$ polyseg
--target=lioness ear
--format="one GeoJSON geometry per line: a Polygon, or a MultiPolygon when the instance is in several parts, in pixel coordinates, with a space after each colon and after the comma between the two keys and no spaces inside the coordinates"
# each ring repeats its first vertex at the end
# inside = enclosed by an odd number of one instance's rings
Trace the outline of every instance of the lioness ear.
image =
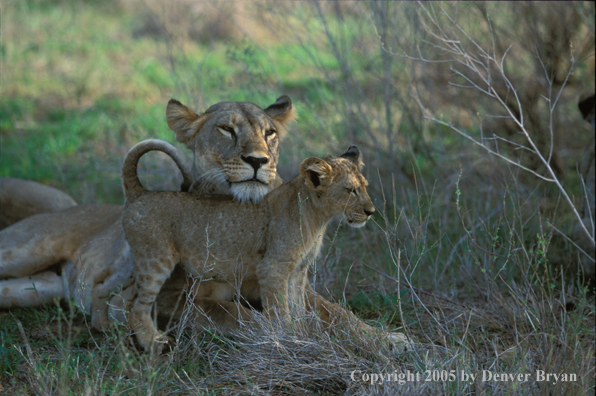
{"type": "Polygon", "coordinates": [[[282,124],[283,127],[287,127],[288,124],[293,121],[297,119],[297,114],[292,104],[291,100],[288,96],[284,95],[275,100],[277,101],[266,108],[264,111],[271,119],[278,122],[282,124]]]}
{"type": "Polygon", "coordinates": [[[340,156],[340,157],[348,160],[356,165],[360,170],[363,168],[364,164],[362,160],[362,156],[360,151],[358,147],[354,145],[351,145],[345,153],[340,156]]]}
{"type": "Polygon", "coordinates": [[[309,189],[318,192],[325,192],[333,180],[333,169],[328,163],[321,159],[314,157],[310,157],[302,162],[300,168],[300,175],[309,189]]]}
{"type": "Polygon", "coordinates": [[[174,131],[176,135],[176,139],[191,149],[190,144],[198,131],[209,118],[209,114],[198,115],[186,106],[174,99],[169,100],[166,110],[166,116],[168,125],[172,131],[174,131]]]}

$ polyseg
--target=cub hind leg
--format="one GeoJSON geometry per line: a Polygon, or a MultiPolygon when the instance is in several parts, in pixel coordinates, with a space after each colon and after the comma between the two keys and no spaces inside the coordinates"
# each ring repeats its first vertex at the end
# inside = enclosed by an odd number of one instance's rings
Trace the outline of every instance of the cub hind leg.
{"type": "MultiPolygon", "coordinates": [[[[137,290],[137,295],[128,316],[129,325],[136,334],[137,339],[142,347],[146,350],[154,348],[159,354],[163,348],[163,345],[167,343],[167,338],[161,335],[155,325],[151,315],[151,310],[162,287],[172,272],[177,262],[174,256],[167,248],[160,250],[158,246],[154,246],[154,249],[147,249],[143,251],[133,248],[133,253],[136,271],[135,278],[135,283],[137,290]]],[[[131,242],[131,248],[134,246],[131,242]]]]}

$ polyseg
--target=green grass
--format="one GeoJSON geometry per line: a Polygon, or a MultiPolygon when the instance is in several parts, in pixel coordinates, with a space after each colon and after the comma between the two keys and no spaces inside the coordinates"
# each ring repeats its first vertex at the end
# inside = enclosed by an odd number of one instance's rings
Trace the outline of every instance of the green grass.
{"type": "MultiPolygon", "coordinates": [[[[38,180],[66,190],[81,201],[117,202],[121,198],[109,196],[115,188],[105,184],[119,184],[116,176],[96,177],[98,161],[121,161],[119,156],[114,157],[114,149],[122,155],[130,144],[148,137],[160,138],[172,142],[174,136],[165,123],[165,105],[171,96],[191,104],[192,100],[184,91],[176,93],[172,88],[178,85],[200,84],[201,94],[208,99],[206,106],[221,100],[250,100],[265,106],[283,92],[255,91],[255,84],[271,85],[275,75],[282,75],[281,84],[294,92],[300,92],[315,104],[332,98],[331,90],[322,95],[325,82],[318,77],[311,77],[304,67],[297,73],[294,60],[306,57],[303,47],[278,45],[266,50],[245,41],[236,44],[219,42],[209,47],[196,43],[189,43],[184,53],[173,54],[176,64],[183,65],[182,70],[169,69],[154,51],[161,46],[145,36],[135,37],[133,32],[138,23],[133,13],[116,11],[96,4],[74,4],[70,7],[51,7],[33,2],[25,2],[16,7],[5,10],[3,15],[12,21],[3,40],[4,63],[12,65],[4,80],[3,95],[0,101],[0,134],[1,144],[0,175],[38,180]],[[93,196],[84,190],[88,184],[94,184],[100,195],[93,196]],[[201,64],[200,74],[195,74],[186,65],[201,64]],[[125,126],[129,135],[123,142],[120,132],[125,126]]],[[[311,128],[310,115],[305,111],[302,117],[304,127],[311,128]]],[[[323,66],[333,68],[333,57],[327,56],[323,61],[323,66]]],[[[110,175],[116,164],[108,164],[110,175]]]]}

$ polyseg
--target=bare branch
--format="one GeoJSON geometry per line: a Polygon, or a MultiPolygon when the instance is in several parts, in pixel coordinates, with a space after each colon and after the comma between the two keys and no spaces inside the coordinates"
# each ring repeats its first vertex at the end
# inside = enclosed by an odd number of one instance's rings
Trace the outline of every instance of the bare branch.
{"type": "Polygon", "coordinates": [[[570,243],[579,251],[584,255],[590,260],[595,263],[596,261],[590,254],[586,252],[563,232],[556,227],[556,226],[549,222],[549,226],[551,227],[567,240],[570,243]]]}
{"type": "MultiPolygon", "coordinates": [[[[499,61],[497,57],[494,32],[488,14],[486,17],[488,21],[491,41],[492,55],[483,48],[441,5],[438,9],[441,16],[446,18],[448,22],[454,29],[448,31],[443,29],[433,7],[419,2],[419,15],[423,28],[435,42],[428,43],[430,47],[454,55],[452,62],[465,67],[465,73],[456,69],[452,66],[450,70],[459,77],[463,78],[469,85],[449,82],[450,86],[468,89],[475,89],[496,101],[506,114],[516,125],[519,132],[524,136],[527,146],[509,140],[495,135],[494,142],[501,141],[533,154],[546,169],[548,176],[544,176],[502,153],[489,147],[484,143],[485,139],[482,134],[480,141],[451,123],[438,119],[423,105],[417,94],[413,95],[421,109],[425,118],[449,128],[489,153],[523,170],[544,181],[555,184],[574,214],[588,238],[594,244],[594,238],[583,223],[580,215],[571,198],[551,165],[554,147],[554,137],[553,114],[565,87],[577,64],[572,45],[570,45],[571,63],[564,80],[554,99],[553,95],[553,80],[549,77],[546,66],[542,60],[535,45],[536,53],[548,82],[548,94],[549,122],[550,144],[546,157],[539,149],[525,122],[525,112],[517,90],[505,71],[505,60],[513,44],[507,47],[499,61]],[[493,67],[498,71],[498,76],[506,88],[507,95],[504,99],[493,84],[491,71],[493,67]],[[511,106],[508,97],[510,92],[514,95],[515,113],[511,106]],[[475,81],[476,77],[489,88],[483,88],[475,81]],[[470,45],[470,49],[466,48],[464,41],[470,45]]],[[[418,58],[424,61],[424,55],[418,58]]]]}

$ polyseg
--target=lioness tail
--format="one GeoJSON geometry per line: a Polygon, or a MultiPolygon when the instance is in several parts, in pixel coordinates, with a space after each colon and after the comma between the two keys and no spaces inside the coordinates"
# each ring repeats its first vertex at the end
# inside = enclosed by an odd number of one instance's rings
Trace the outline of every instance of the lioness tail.
{"type": "Polygon", "coordinates": [[[137,169],[139,159],[146,153],[150,151],[160,151],[168,155],[174,160],[181,172],[183,177],[183,182],[181,186],[181,191],[188,191],[192,182],[191,172],[185,159],[176,148],[167,142],[155,139],[149,139],[138,143],[129,150],[124,159],[122,170],[122,180],[125,197],[127,202],[135,199],[140,195],[147,190],[143,187],[138,178],[137,169]]]}

